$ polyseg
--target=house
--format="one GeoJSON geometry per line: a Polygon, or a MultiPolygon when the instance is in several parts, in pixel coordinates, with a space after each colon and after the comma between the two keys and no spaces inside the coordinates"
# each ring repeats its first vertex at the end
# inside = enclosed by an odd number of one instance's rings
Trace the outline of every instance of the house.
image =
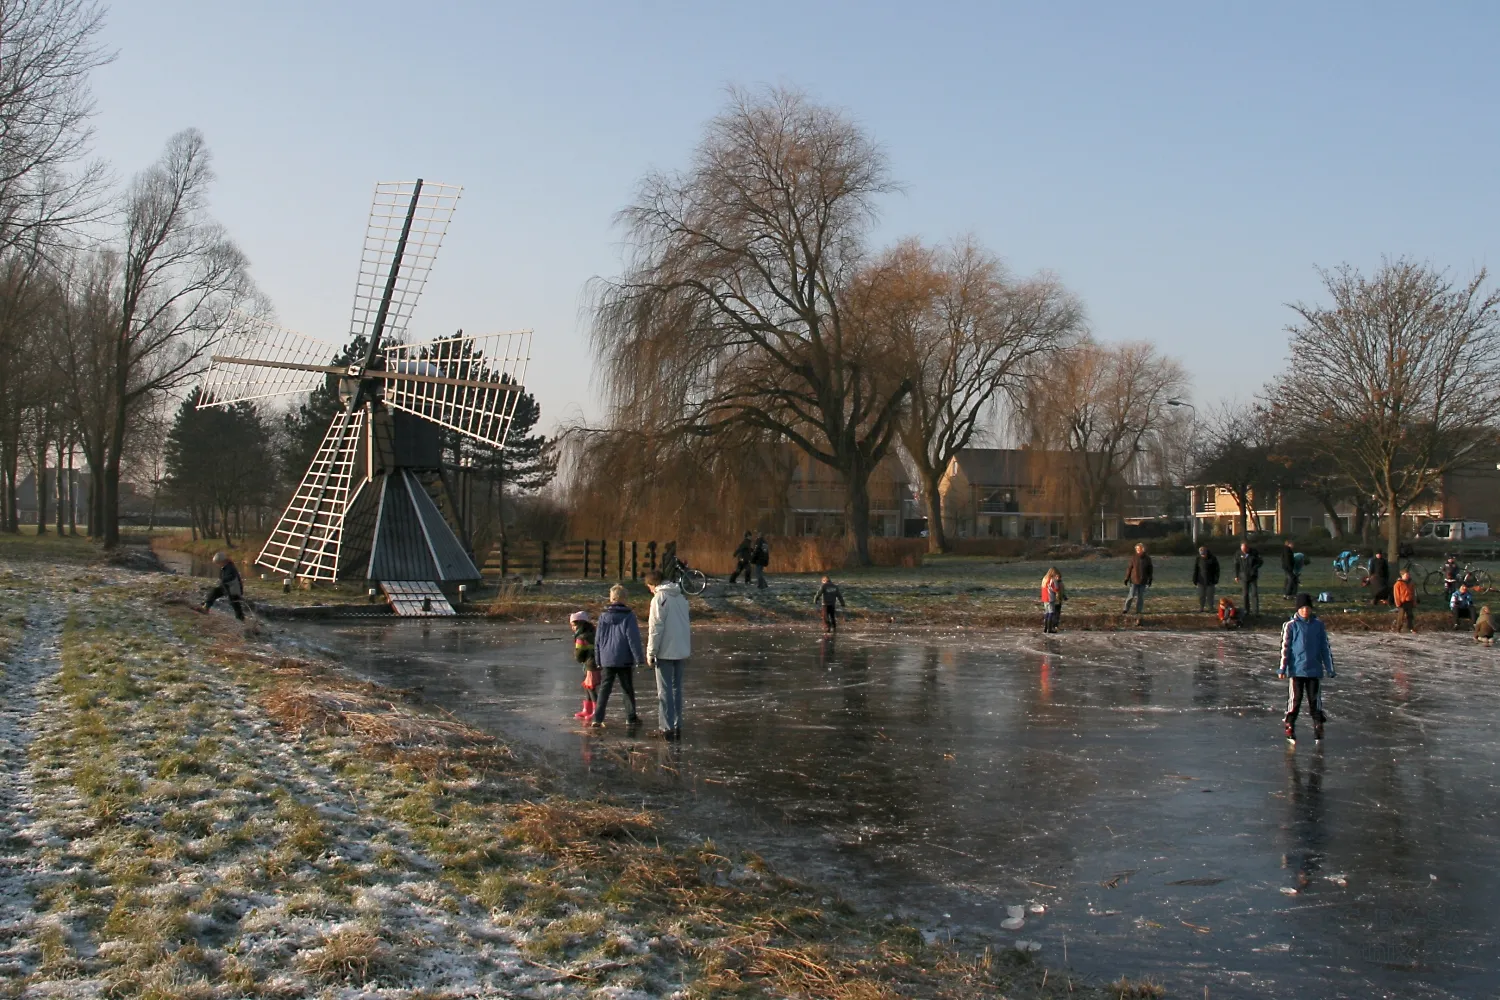
{"type": "MultiPolygon", "coordinates": [[[[983,537],[1060,539],[1068,537],[1082,512],[1077,509],[1076,490],[1070,471],[1077,458],[1070,452],[1025,449],[968,448],[960,450],[951,461],[939,485],[943,506],[945,531],[954,538],[983,537]]],[[[1115,539],[1120,537],[1121,518],[1118,505],[1126,494],[1123,479],[1112,485],[1107,506],[1087,514],[1092,519],[1095,539],[1115,539]]]]}
{"type": "MultiPolygon", "coordinates": [[[[846,487],[841,474],[797,449],[787,446],[790,467],[781,503],[773,506],[765,499],[760,520],[781,534],[806,537],[842,535],[845,530],[846,487]]],[[[870,530],[873,537],[902,537],[904,515],[909,512],[911,496],[909,477],[899,458],[893,453],[887,453],[869,478],[870,530]]]]}

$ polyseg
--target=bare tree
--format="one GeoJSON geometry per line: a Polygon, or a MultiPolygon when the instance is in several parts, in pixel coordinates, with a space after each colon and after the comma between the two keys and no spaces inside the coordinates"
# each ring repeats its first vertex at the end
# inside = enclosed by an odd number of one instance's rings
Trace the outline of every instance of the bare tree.
{"type": "Polygon", "coordinates": [[[910,240],[889,251],[868,274],[863,298],[866,323],[886,326],[893,346],[892,361],[912,377],[912,389],[898,424],[901,441],[921,477],[928,510],[929,549],[934,552],[948,551],[939,485],[954,455],[971,444],[982,417],[992,410],[998,395],[1019,393],[1028,366],[1074,341],[1084,322],[1081,305],[1056,282],[1047,276],[1020,283],[1010,280],[998,259],[968,238],[936,252],[910,240]]]}
{"type": "Polygon", "coordinates": [[[1300,320],[1291,325],[1291,368],[1268,388],[1269,401],[1279,420],[1298,429],[1318,457],[1347,476],[1357,492],[1375,498],[1385,519],[1388,553],[1399,551],[1400,521],[1415,500],[1439,486],[1447,472],[1493,459],[1495,446],[1495,408],[1500,399],[1500,292],[1484,292],[1485,270],[1466,283],[1456,285],[1441,271],[1403,258],[1384,262],[1370,279],[1349,265],[1321,272],[1332,306],[1292,305],[1300,320]]]}
{"type": "Polygon", "coordinates": [[[92,0],[0,0],[0,250],[39,244],[47,251],[73,226],[93,216],[96,192],[103,178],[103,167],[94,164],[70,175],[69,168],[82,158],[92,134],[88,123],[95,110],[88,84],[89,72],[113,58],[97,43],[104,16],[102,5],[92,0]]]}
{"type": "Polygon", "coordinates": [[[109,548],[119,541],[119,477],[133,411],[152,396],[178,389],[196,376],[207,350],[237,322],[238,310],[253,303],[255,295],[243,254],[207,212],[207,188],[213,178],[208,151],[200,132],[191,128],[171,137],[160,160],[134,179],[126,196],[114,296],[115,309],[114,346],[107,386],[109,428],[95,482],[104,543],[109,548]]]}
{"type": "Polygon", "coordinates": [[[1187,378],[1177,361],[1160,355],[1150,343],[1136,342],[1109,346],[1088,340],[1063,352],[1032,372],[1013,414],[1018,429],[1034,448],[1061,449],[1067,453],[1067,474],[1074,488],[1074,500],[1084,542],[1094,539],[1094,516],[1110,501],[1126,470],[1132,465],[1148,434],[1162,422],[1167,400],[1183,392],[1187,378]]]}
{"type": "Polygon", "coordinates": [[[789,441],[840,473],[847,487],[847,527],[858,561],[869,563],[869,477],[894,441],[898,411],[910,388],[910,378],[890,376],[882,345],[872,343],[869,331],[845,319],[850,282],[865,264],[865,241],[877,196],[892,189],[883,156],[858,127],[836,110],[814,104],[797,92],[780,89],[757,95],[733,90],[728,107],[710,123],[690,169],[681,174],[654,174],[644,181],[637,202],[621,214],[631,252],[624,275],[597,287],[593,338],[613,412],[650,421],[658,430],[689,429],[711,434],[735,425],[748,425],[789,441]]]}
{"type": "Polygon", "coordinates": [[[1196,476],[1202,483],[1221,486],[1231,494],[1239,508],[1238,535],[1245,536],[1248,530],[1260,530],[1259,521],[1253,510],[1255,498],[1263,499],[1266,489],[1274,487],[1286,470],[1272,459],[1273,450],[1266,413],[1256,406],[1227,402],[1209,413],[1201,465],[1196,476]]]}

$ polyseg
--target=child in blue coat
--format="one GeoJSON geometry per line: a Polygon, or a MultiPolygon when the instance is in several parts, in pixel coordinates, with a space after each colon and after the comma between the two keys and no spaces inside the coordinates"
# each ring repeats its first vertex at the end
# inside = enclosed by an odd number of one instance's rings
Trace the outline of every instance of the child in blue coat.
{"type": "Polygon", "coordinates": [[[1303,698],[1307,697],[1309,712],[1314,720],[1314,739],[1320,742],[1323,738],[1325,717],[1321,696],[1321,678],[1335,676],[1329,641],[1323,624],[1313,612],[1313,599],[1308,593],[1302,593],[1296,597],[1296,613],[1283,627],[1278,677],[1288,679],[1288,705],[1284,720],[1284,734],[1289,741],[1295,742],[1295,723],[1303,698]]]}

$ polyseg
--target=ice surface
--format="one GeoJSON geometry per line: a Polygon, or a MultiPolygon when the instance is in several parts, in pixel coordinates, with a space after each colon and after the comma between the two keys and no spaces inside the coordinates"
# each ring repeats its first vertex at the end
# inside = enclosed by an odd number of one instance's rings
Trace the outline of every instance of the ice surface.
{"type": "MultiPolygon", "coordinates": [[[[427,698],[470,720],[562,754],[624,795],[632,788],[681,807],[681,823],[752,847],[758,838],[798,843],[873,903],[937,930],[954,922],[1013,947],[1000,925],[1017,899],[1037,901],[1047,916],[1028,920],[1027,939],[1082,970],[1103,977],[1150,975],[1167,982],[1174,995],[1252,996],[1489,997],[1500,991],[1500,937],[1491,913],[1500,889],[1496,786],[1500,659],[1461,635],[1335,635],[1339,677],[1326,683],[1327,739],[1315,750],[1308,719],[1293,750],[1279,731],[1286,691],[1276,679],[1274,634],[1064,633],[1058,636],[967,631],[823,637],[786,629],[699,630],[686,673],[684,743],[672,747],[625,735],[618,691],[602,740],[574,731],[580,675],[560,628],[380,623],[346,628],[296,626],[300,634],[341,648],[355,666],[387,684],[424,687],[427,698]]],[[[651,673],[641,670],[637,683],[647,730],[656,716],[651,673]]]]}

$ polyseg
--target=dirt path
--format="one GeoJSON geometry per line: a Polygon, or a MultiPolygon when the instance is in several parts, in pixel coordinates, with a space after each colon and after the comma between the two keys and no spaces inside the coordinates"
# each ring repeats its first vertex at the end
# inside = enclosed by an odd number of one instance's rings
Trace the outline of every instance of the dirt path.
{"type": "Polygon", "coordinates": [[[24,975],[39,962],[40,954],[33,931],[36,919],[29,879],[40,866],[41,845],[33,839],[32,777],[26,754],[33,739],[38,686],[58,671],[61,629],[67,610],[39,599],[27,609],[25,631],[5,664],[0,684],[0,975],[24,975]]]}

